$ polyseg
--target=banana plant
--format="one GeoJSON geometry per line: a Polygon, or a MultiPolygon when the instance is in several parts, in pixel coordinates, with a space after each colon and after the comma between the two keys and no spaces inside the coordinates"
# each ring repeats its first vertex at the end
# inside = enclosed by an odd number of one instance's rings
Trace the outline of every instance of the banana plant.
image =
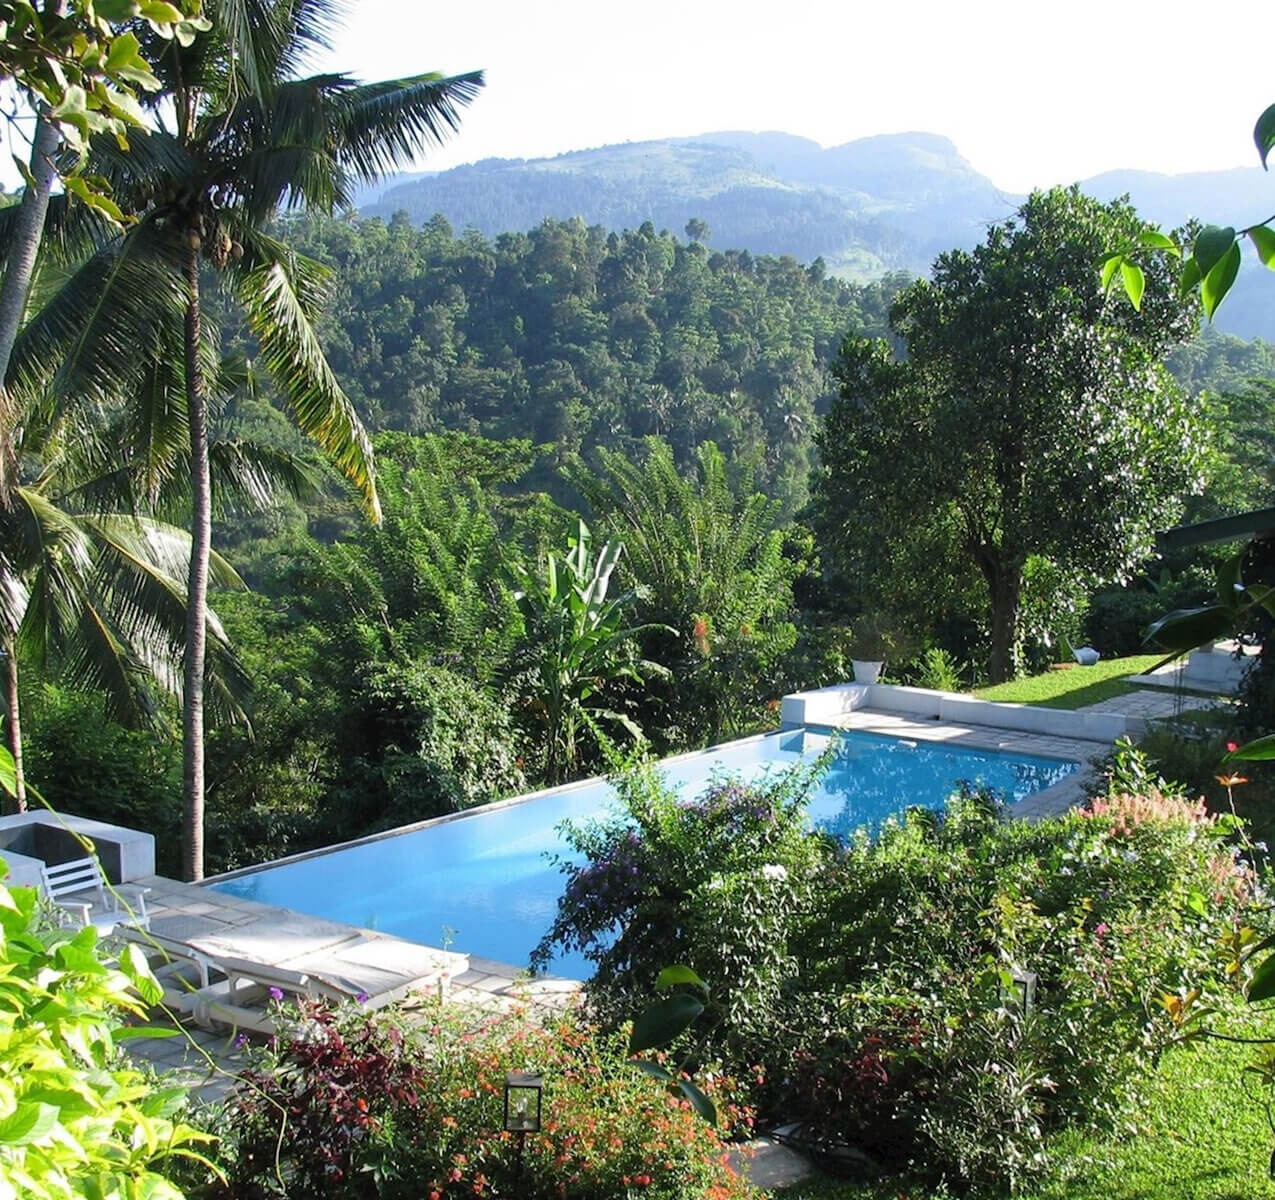
{"type": "Polygon", "coordinates": [[[582,733],[587,730],[597,738],[600,722],[612,723],[640,742],[644,735],[632,718],[600,700],[607,686],[623,680],[641,684],[651,677],[669,678],[669,670],[660,664],[637,657],[635,643],[638,636],[661,625],[626,626],[625,619],[635,597],[631,591],[609,596],[612,575],[624,550],[623,543],[608,540],[594,556],[591,552],[589,528],[581,520],[565,555],[548,554],[542,574],[517,564],[510,568],[516,589],[515,597],[526,623],[525,661],[529,659],[532,688],[528,701],[544,739],[545,775],[550,784],[561,781],[580,761],[582,733]]]}

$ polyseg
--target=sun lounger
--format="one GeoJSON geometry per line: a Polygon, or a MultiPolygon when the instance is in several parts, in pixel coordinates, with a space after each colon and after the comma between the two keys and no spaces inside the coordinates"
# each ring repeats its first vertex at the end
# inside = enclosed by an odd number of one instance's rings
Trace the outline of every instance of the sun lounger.
{"type": "Polygon", "coordinates": [[[122,926],[116,929],[117,935],[138,945],[146,955],[153,974],[163,990],[162,1005],[175,1014],[193,1017],[200,992],[209,988],[221,973],[214,960],[183,941],[153,930],[122,926]]]}
{"type": "Polygon", "coordinates": [[[277,1032],[270,1002],[301,998],[319,999],[337,1003],[356,1003],[375,1010],[427,991],[445,995],[451,976],[467,969],[466,958],[390,938],[356,937],[337,946],[295,958],[283,965],[270,965],[221,953],[207,955],[212,966],[225,977],[199,990],[194,1001],[193,1016],[202,1025],[221,1024],[268,1034],[277,1032]]]}

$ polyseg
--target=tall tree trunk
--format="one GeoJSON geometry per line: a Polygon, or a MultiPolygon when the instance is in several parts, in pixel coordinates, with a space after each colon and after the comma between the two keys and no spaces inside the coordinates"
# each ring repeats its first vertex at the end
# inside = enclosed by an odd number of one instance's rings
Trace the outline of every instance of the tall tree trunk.
{"type": "Polygon", "coordinates": [[[3,647],[6,669],[6,701],[8,741],[14,764],[15,781],[14,796],[17,813],[26,811],[26,795],[22,751],[22,741],[18,686],[18,667],[16,646],[11,640],[3,647]]]}
{"type": "Polygon", "coordinates": [[[1016,668],[1015,655],[1021,585],[1021,570],[1002,565],[988,574],[992,611],[991,648],[989,662],[989,678],[992,683],[1006,682],[1014,677],[1016,668]]]}
{"type": "Polygon", "coordinates": [[[185,381],[191,451],[192,491],[192,541],[188,584],[183,709],[184,790],[185,804],[183,850],[183,870],[186,880],[198,881],[204,876],[204,682],[208,576],[211,540],[211,489],[208,450],[208,414],[200,360],[201,326],[198,249],[188,249],[186,266],[187,300],[185,327],[185,381]]]}
{"type": "Polygon", "coordinates": [[[3,386],[24,311],[42,235],[53,180],[56,174],[52,158],[60,140],[57,127],[38,116],[31,150],[30,169],[36,185],[24,191],[0,291],[0,504],[6,504],[15,471],[13,436],[17,413],[3,386]]]}

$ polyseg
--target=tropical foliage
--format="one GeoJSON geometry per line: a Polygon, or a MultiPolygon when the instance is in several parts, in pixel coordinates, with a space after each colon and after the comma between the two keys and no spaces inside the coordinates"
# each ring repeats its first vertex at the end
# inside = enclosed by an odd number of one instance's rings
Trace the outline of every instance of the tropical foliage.
{"type": "Polygon", "coordinates": [[[558,920],[542,948],[581,946],[598,969],[586,987],[592,1005],[615,1021],[638,1010],[666,962],[685,962],[703,979],[710,999],[681,1042],[694,1062],[717,1062],[753,1080],[763,1119],[798,1120],[809,1143],[866,1172],[888,1168],[956,1188],[1010,1188],[1047,1169],[1052,1133],[1069,1126],[1117,1129],[1134,1113],[1161,1052],[1213,1013],[1187,1012],[1191,988],[1208,988],[1210,1004],[1235,1008],[1225,947],[1253,921],[1264,922],[1254,871],[1226,841],[1234,822],[1209,818],[1202,805],[1159,793],[1147,778],[1139,794],[1104,794],[1087,811],[1033,823],[1005,820],[994,796],[968,792],[950,798],[944,815],[914,809],[870,838],[865,831],[840,846],[804,828],[800,808],[808,776],[780,777],[759,785],[719,781],[692,805],[680,802],[653,777],[638,775],[621,783],[624,808],[614,821],[575,829],[558,920]]]}
{"type": "Polygon", "coordinates": [[[296,76],[335,15],[333,4],[228,6],[214,3],[211,35],[167,44],[153,57],[164,103],[172,106],[173,128],[163,120],[135,135],[127,152],[99,138],[92,163],[135,220],[125,231],[102,227],[81,233],[87,258],[62,289],[25,327],[10,367],[15,389],[52,386],[58,397],[83,394],[106,403],[135,391],[153,362],[182,347],[172,372],[180,382],[190,449],[192,530],[183,687],[186,808],[184,872],[196,880],[203,875],[204,758],[203,689],[211,508],[206,371],[207,339],[200,278],[201,255],[233,292],[285,408],[300,427],[361,488],[372,516],[378,513],[370,445],[356,415],[325,362],[311,323],[324,298],[326,271],[270,238],[263,228],[281,206],[346,204],[352,187],[396,165],[457,127],[459,109],[482,83],[479,75],[448,79],[431,75],[379,84],[359,84],[344,75],[296,76]]]}
{"type": "Polygon", "coordinates": [[[200,1156],[208,1138],[184,1122],[185,1092],[180,1087],[160,1086],[119,1062],[117,1042],[123,1020],[140,1018],[160,991],[139,953],[124,953],[116,963],[102,958],[92,927],[74,932],[50,927],[35,889],[0,885],[0,957],[4,1002],[0,1009],[0,1034],[5,1048],[0,1060],[0,1085],[4,1114],[0,1124],[0,1196],[17,1200],[73,1200],[90,1195],[180,1200],[182,1194],[168,1179],[174,1156],[200,1156]]]}
{"type": "MultiPolygon", "coordinates": [[[[478,1027],[455,1008],[436,1006],[405,1023],[384,1014],[312,1010],[307,1035],[281,1039],[231,1094],[224,1118],[227,1186],[209,1186],[211,1196],[303,1195],[414,1200],[456,1200],[477,1195],[551,1200],[567,1192],[584,1200],[744,1200],[757,1194],[724,1163],[723,1136],[625,1061],[623,1039],[599,1034],[572,1014],[549,1024],[528,1023],[521,1013],[493,1018],[478,1027]],[[543,1129],[523,1143],[503,1130],[502,1095],[506,1073],[529,1065],[544,1075],[545,1100],[543,1129]]],[[[733,1125],[742,1127],[749,1114],[733,1107],[731,1082],[721,1079],[714,1089],[733,1125]]]]}
{"type": "Polygon", "coordinates": [[[650,628],[628,624],[634,593],[610,594],[611,580],[625,545],[609,540],[593,555],[589,528],[581,520],[564,556],[549,551],[542,566],[511,565],[519,590],[514,594],[525,619],[527,635],[519,665],[531,676],[525,694],[534,714],[532,719],[544,749],[544,777],[553,784],[578,765],[581,756],[580,737],[587,731],[596,737],[602,722],[617,725],[636,740],[643,736],[634,719],[605,701],[606,687],[624,679],[640,686],[649,677],[667,677],[669,673],[661,664],[637,657],[635,640],[650,628]]]}

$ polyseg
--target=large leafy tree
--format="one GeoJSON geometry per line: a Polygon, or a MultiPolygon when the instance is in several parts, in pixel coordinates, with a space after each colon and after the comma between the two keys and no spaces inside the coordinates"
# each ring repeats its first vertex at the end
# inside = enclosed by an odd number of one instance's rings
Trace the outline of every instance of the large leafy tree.
{"type": "MultiPolygon", "coordinates": [[[[823,463],[814,510],[827,555],[845,576],[874,583],[877,544],[954,537],[985,584],[990,621],[989,675],[997,681],[1013,673],[1024,568],[1031,555],[1051,559],[1064,574],[1094,582],[1120,577],[1151,550],[1153,533],[1174,515],[1182,497],[1198,483],[1201,435],[1197,420],[1160,362],[1163,353],[1195,332],[1196,311],[1156,278],[1134,306],[1108,302],[1094,265],[1110,246],[1138,239],[1149,232],[1126,203],[1100,204],[1071,189],[1031,195],[1013,219],[993,227],[979,248],[940,255],[932,278],[903,291],[890,310],[891,325],[907,352],[898,362],[886,343],[848,339],[837,367],[843,388],[819,435],[823,463]]],[[[875,579],[875,594],[889,600],[889,580],[875,579]]]]}
{"type": "Polygon", "coordinates": [[[184,871],[193,880],[203,875],[204,749],[203,692],[211,506],[206,373],[215,333],[202,300],[207,268],[237,301],[282,402],[293,418],[359,489],[372,516],[379,517],[371,446],[354,410],[325,361],[312,324],[327,294],[329,272],[275,241],[265,230],[281,206],[311,205],[324,210],[349,203],[353,187],[407,161],[457,127],[460,109],[482,84],[478,73],[448,79],[434,74],[365,85],[339,74],[296,77],[341,10],[336,0],[218,0],[205,6],[214,28],[187,46],[173,40],[147,51],[162,84],[153,129],[133,137],[128,153],[102,138],[94,143],[94,165],[135,220],[127,229],[98,231],[91,256],[24,331],[9,374],[17,383],[52,385],[55,394],[129,395],[150,360],[162,354],[175,321],[182,330],[181,372],[190,445],[192,524],[183,697],[185,824],[184,871]]]}

